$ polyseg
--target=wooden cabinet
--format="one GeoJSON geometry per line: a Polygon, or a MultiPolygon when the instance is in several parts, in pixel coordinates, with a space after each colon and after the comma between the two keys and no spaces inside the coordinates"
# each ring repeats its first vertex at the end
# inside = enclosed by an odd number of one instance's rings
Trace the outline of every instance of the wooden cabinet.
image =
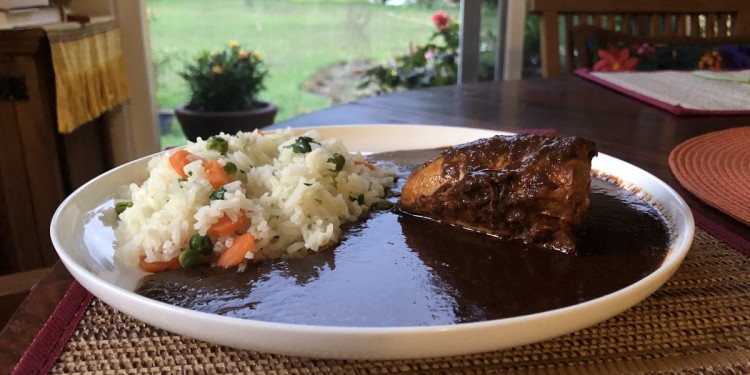
{"type": "Polygon", "coordinates": [[[48,39],[42,29],[0,31],[0,274],[51,266],[57,259],[49,234],[49,225],[55,210],[68,194],[87,181],[110,168],[112,164],[106,124],[100,119],[87,124],[68,134],[58,134],[55,113],[54,76],[48,39]]]}

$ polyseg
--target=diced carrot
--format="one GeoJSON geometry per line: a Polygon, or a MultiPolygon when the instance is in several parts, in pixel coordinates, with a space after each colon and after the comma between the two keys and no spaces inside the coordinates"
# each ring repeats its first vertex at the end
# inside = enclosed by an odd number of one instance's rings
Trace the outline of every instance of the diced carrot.
{"type": "Polygon", "coordinates": [[[152,262],[146,262],[146,256],[141,254],[140,259],[140,267],[145,271],[154,273],[161,272],[167,270],[171,270],[178,269],[181,267],[178,256],[168,261],[152,262]]]}
{"type": "Polygon", "coordinates": [[[375,170],[375,166],[372,164],[367,162],[361,161],[354,161],[355,165],[363,165],[369,169],[371,170],[375,170]]]}
{"type": "Polygon", "coordinates": [[[184,170],[184,167],[191,162],[197,160],[198,157],[187,151],[183,149],[179,149],[172,154],[169,158],[169,162],[171,167],[183,178],[187,178],[188,176],[184,170]]]}
{"type": "Polygon", "coordinates": [[[204,164],[207,179],[211,184],[214,189],[218,189],[222,186],[232,181],[231,180],[227,172],[223,168],[221,164],[217,161],[210,161],[204,164]]]}
{"type": "Polygon", "coordinates": [[[235,266],[241,263],[247,253],[254,250],[254,243],[255,239],[253,235],[249,233],[246,233],[235,238],[233,244],[221,254],[216,264],[221,267],[227,268],[235,266]]]}
{"type": "Polygon", "coordinates": [[[218,237],[228,236],[233,234],[238,231],[242,230],[247,223],[248,219],[244,211],[240,211],[239,217],[236,221],[232,221],[232,220],[229,216],[225,214],[220,217],[219,220],[210,227],[207,232],[208,235],[215,238],[218,237]]]}

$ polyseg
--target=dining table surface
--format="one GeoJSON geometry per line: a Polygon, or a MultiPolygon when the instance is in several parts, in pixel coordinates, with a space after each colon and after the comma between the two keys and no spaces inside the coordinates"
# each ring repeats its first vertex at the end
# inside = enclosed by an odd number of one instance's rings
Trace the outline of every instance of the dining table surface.
{"type": "MultiPolygon", "coordinates": [[[[671,151],[682,142],[702,134],[725,129],[750,125],[750,115],[679,116],[575,76],[549,79],[532,79],[465,84],[397,92],[385,95],[368,97],[309,113],[275,124],[271,128],[367,124],[418,124],[491,129],[512,132],[522,132],[534,129],[553,129],[561,136],[580,136],[596,142],[599,152],[624,160],[654,175],[668,184],[684,198],[693,212],[717,224],[744,241],[750,241],[750,231],[748,226],[704,203],[682,187],[671,171],[668,160],[671,151]]],[[[30,292],[0,334],[0,373],[10,373],[75,280],[59,260],[30,292]]]]}

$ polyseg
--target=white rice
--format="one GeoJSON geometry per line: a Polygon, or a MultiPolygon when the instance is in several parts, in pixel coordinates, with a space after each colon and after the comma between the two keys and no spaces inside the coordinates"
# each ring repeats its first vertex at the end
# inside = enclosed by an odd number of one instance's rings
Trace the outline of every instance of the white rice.
{"type": "MultiPolygon", "coordinates": [[[[171,166],[168,159],[172,152],[162,153],[152,158],[148,165],[149,175],[141,185],[131,184],[119,199],[130,201],[134,204],[122,213],[116,232],[116,257],[127,264],[136,264],[144,254],[147,262],[168,261],[179,255],[195,232],[205,236],[210,226],[225,214],[235,220],[244,213],[248,216],[250,225],[247,231],[255,237],[255,254],[249,253],[247,258],[279,258],[305,255],[308,250],[317,251],[337,242],[342,234],[342,224],[359,219],[384,196],[385,190],[394,184],[395,167],[379,165],[373,170],[361,163],[365,158],[360,154],[350,153],[341,142],[335,139],[322,139],[315,130],[302,134],[320,143],[311,143],[312,152],[296,154],[290,146],[300,136],[289,129],[266,134],[258,132],[239,133],[235,136],[220,134],[230,145],[225,155],[207,149],[207,141],[200,139],[184,148],[200,158],[184,167],[189,176],[185,182],[171,166]],[[215,159],[223,165],[231,161],[242,173],[232,174],[234,178],[243,177],[224,186],[226,192],[223,200],[209,200],[213,189],[207,179],[202,164],[215,159]],[[342,170],[336,173],[334,164],[327,161],[336,153],[343,155],[346,161],[342,170]],[[365,199],[362,205],[357,200],[361,195],[365,199]]],[[[212,238],[215,252],[224,251],[234,238],[212,238]]]]}

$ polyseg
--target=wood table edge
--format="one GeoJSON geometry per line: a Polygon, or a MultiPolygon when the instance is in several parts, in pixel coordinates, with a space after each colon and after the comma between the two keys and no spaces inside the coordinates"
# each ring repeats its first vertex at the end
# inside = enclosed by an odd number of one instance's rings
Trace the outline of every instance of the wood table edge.
{"type": "Polygon", "coordinates": [[[21,304],[0,333],[0,373],[10,374],[13,369],[44,325],[59,303],[74,280],[62,263],[58,261],[33,289],[28,296],[21,304]]]}

